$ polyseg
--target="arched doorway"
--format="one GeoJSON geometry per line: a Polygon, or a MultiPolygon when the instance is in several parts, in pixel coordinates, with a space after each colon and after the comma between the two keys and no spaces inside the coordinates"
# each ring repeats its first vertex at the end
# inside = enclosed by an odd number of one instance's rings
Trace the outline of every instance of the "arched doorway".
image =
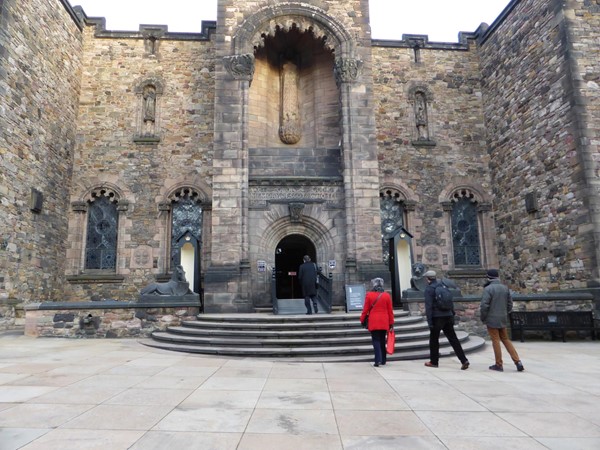
{"type": "Polygon", "coordinates": [[[294,234],[286,237],[280,241],[276,247],[275,253],[276,297],[279,299],[286,299],[303,298],[301,288],[297,277],[299,268],[303,261],[303,255],[309,255],[312,261],[316,261],[316,252],[314,244],[305,236],[294,234]]]}

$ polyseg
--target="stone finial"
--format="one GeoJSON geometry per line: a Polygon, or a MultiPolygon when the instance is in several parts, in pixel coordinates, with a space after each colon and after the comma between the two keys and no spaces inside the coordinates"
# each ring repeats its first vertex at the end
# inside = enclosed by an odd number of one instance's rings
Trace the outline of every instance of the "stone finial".
{"type": "Polygon", "coordinates": [[[238,55],[227,56],[223,58],[225,68],[232,77],[237,80],[241,80],[252,81],[255,68],[255,60],[253,54],[244,54],[238,55]]]}

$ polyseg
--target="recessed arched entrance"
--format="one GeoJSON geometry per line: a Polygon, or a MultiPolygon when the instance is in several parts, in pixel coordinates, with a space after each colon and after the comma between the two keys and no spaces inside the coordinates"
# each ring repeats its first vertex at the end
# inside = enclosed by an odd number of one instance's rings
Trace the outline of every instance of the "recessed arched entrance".
{"type": "Polygon", "coordinates": [[[316,252],[314,244],[306,237],[298,234],[294,234],[286,237],[281,240],[276,247],[275,253],[276,297],[279,299],[286,299],[303,298],[301,288],[297,277],[299,268],[303,261],[303,256],[306,255],[310,256],[312,261],[316,261],[316,252]]]}

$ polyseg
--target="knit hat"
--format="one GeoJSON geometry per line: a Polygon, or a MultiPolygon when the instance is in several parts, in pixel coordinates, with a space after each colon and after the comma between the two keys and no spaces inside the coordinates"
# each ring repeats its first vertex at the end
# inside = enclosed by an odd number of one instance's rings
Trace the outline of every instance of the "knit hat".
{"type": "Polygon", "coordinates": [[[487,272],[487,277],[488,279],[492,279],[499,278],[499,273],[497,269],[489,269],[487,272]]]}
{"type": "Polygon", "coordinates": [[[432,270],[428,270],[430,271],[425,272],[423,276],[427,278],[436,278],[436,272],[432,270]]]}

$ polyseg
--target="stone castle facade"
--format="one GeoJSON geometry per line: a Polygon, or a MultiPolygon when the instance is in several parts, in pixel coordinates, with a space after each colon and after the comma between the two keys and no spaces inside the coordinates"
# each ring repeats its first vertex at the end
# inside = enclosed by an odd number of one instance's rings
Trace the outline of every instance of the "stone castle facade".
{"type": "Polygon", "coordinates": [[[465,292],[479,292],[486,269],[497,266],[513,290],[525,293],[594,290],[599,284],[600,220],[600,2],[585,0],[513,0],[493,24],[459,36],[459,43],[430,43],[426,35],[404,35],[400,42],[371,39],[367,0],[323,0],[281,1],[219,0],[217,22],[203,22],[202,33],[172,33],[164,26],[140,26],[139,32],[108,31],[102,18],[91,18],[65,0],[1,0],[0,31],[0,302],[76,301],[104,299],[135,300],[143,286],[157,278],[165,278],[181,261],[196,292],[202,292],[206,312],[250,311],[270,304],[272,296],[299,297],[293,276],[303,254],[309,253],[332,281],[334,305],[344,303],[344,285],[362,283],[388,272],[387,238],[402,227],[410,237],[393,257],[406,288],[412,263],[420,262],[457,280],[465,292]]]}

